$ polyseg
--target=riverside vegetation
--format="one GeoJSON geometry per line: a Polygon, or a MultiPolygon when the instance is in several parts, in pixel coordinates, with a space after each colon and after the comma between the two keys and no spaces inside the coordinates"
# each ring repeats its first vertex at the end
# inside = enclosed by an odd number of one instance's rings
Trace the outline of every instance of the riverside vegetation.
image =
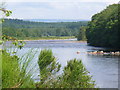
{"type": "MultiPolygon", "coordinates": [[[[2,88],[94,88],[95,86],[94,80],[93,82],[88,72],[83,65],[81,60],[78,60],[74,59],[67,62],[67,66],[64,67],[63,72],[61,75],[57,75],[57,74],[61,69],[60,70],[61,65],[57,62],[57,60],[54,56],[51,50],[46,50],[46,49],[41,51],[39,56],[38,63],[40,71],[40,82],[34,82],[30,73],[27,73],[26,70],[28,66],[30,61],[33,59],[34,55],[32,57],[28,58],[20,58],[17,56],[13,54],[17,53],[15,52],[8,53],[7,50],[1,50],[0,52],[2,52],[2,88]],[[20,64],[20,60],[21,62],[23,59],[24,63],[20,64]]],[[[116,31],[119,29],[117,29],[119,25],[117,18],[118,14],[116,13],[118,12],[117,9],[118,4],[113,4],[115,5],[111,5],[106,9],[102,12],[93,16],[91,23],[90,21],[87,27],[80,28],[83,29],[83,32],[80,31],[80,34],[84,33],[84,31],[86,31],[88,43],[92,44],[90,45],[101,46],[108,46],[115,47],[119,48],[119,41],[118,37],[119,31],[116,31]],[[110,37],[112,32],[112,38],[109,37],[109,35],[110,37]]],[[[19,38],[21,34],[23,37],[27,37],[27,34],[30,35],[29,31],[28,33],[28,29],[29,29],[31,33],[33,29],[37,32],[39,31],[37,30],[35,30],[34,25],[31,27],[29,26],[33,24],[32,22],[21,21],[20,20],[12,20],[14,23],[14,21],[18,24],[13,23],[15,24],[17,28],[5,27],[3,33],[6,35],[17,37],[19,38]],[[18,25],[20,21],[21,22],[23,23],[20,23],[20,29],[18,25]],[[19,33],[15,31],[17,31],[22,31],[19,33]],[[27,26],[28,23],[31,24],[27,26]],[[25,24],[25,27],[24,25],[22,24],[25,24]],[[26,35],[25,33],[26,31],[26,35]]],[[[48,31],[45,31],[43,35],[46,36],[52,35],[52,33],[45,33],[48,31]]],[[[31,37],[35,37],[37,33],[32,33],[31,37]]],[[[67,33],[60,33],[59,37],[60,36],[63,36],[67,33]]],[[[22,49],[23,46],[19,46],[19,49],[22,49]]],[[[43,24],[43,26],[47,24],[41,23],[37,23],[39,24],[43,24]]],[[[60,29],[60,26],[58,29],[59,23],[56,30],[60,29]]],[[[16,45],[19,43],[15,42],[14,45],[16,45]]],[[[37,35],[37,37],[39,36],[41,37],[42,33],[41,35],[37,35]]],[[[86,38],[82,36],[85,40],[86,38]]],[[[48,30],[46,29],[44,28],[44,30],[48,30]]],[[[7,24],[6,24],[6,25],[10,26],[7,24]]],[[[48,26],[49,28],[51,27],[49,26],[48,26]]],[[[70,35],[69,33],[68,37],[70,35]]],[[[80,37],[79,41],[81,39],[80,37]]],[[[29,53],[28,56],[30,55],[29,53]]]]}
{"type": "Polygon", "coordinates": [[[26,72],[24,65],[28,64],[27,63],[23,65],[22,69],[20,69],[19,65],[20,67],[19,62],[20,60],[16,55],[12,56],[4,50],[2,52],[2,88],[21,88],[19,87],[23,88],[21,87],[25,88],[23,87],[30,88],[34,87],[34,82],[30,77],[30,75],[27,75],[26,72]]]}
{"type": "Polygon", "coordinates": [[[23,62],[21,67],[21,65],[19,65],[22,60],[22,59],[17,57],[16,55],[12,55],[12,56],[4,50],[2,50],[2,88],[94,88],[95,85],[93,80],[92,82],[92,80],[90,75],[88,75],[88,72],[83,65],[81,60],[77,60],[75,59],[68,61],[68,63],[66,67],[64,69],[62,74],[60,75],[56,75],[59,71],[61,66],[57,61],[53,54],[51,50],[45,50],[47,49],[43,50],[42,50],[39,56],[38,65],[39,65],[40,73],[40,82],[35,83],[31,77],[31,74],[26,72],[26,68],[28,67],[29,63],[31,60],[31,58],[27,59],[26,57],[24,64],[23,62]]]}

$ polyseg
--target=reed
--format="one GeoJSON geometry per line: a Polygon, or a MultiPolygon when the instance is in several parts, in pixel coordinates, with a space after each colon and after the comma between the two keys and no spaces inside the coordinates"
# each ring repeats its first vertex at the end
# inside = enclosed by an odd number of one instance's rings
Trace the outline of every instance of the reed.
{"type": "Polygon", "coordinates": [[[35,86],[35,84],[31,77],[31,74],[30,73],[26,73],[28,72],[27,69],[28,65],[32,59],[31,57],[28,59],[23,58],[25,59],[23,63],[22,58],[18,58],[18,56],[14,55],[9,54],[11,53],[7,53],[4,49],[2,52],[2,88],[34,88],[35,86]]]}

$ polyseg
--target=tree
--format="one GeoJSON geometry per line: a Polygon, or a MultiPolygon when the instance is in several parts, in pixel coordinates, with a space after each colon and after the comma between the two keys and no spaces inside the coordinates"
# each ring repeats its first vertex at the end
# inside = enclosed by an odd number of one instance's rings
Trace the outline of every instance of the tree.
{"type": "Polygon", "coordinates": [[[108,6],[108,7],[99,13],[92,16],[92,22],[91,20],[88,24],[88,27],[86,32],[87,40],[90,45],[99,46],[105,47],[120,48],[120,24],[118,19],[120,18],[120,14],[119,16],[120,11],[119,8],[120,4],[115,4],[108,6]]]}
{"type": "Polygon", "coordinates": [[[24,35],[24,38],[29,37],[34,37],[49,36],[76,36],[78,33],[80,27],[85,26],[87,25],[87,21],[85,22],[86,21],[74,22],[62,22],[64,23],[60,22],[54,23],[50,22],[52,23],[39,22],[35,22],[25,21],[17,19],[5,19],[5,20],[2,25],[5,36],[6,35],[10,34],[10,36],[15,37],[19,39],[23,37],[24,35]],[[13,32],[12,31],[12,27],[13,28],[17,31],[13,32]],[[17,33],[22,32],[22,35],[21,36],[17,33]],[[11,32],[9,32],[10,30],[11,32]],[[19,35],[16,35],[17,34],[19,35]]]}
{"type": "Polygon", "coordinates": [[[79,33],[77,37],[78,40],[86,40],[86,27],[81,27],[79,31],[79,33]]]}

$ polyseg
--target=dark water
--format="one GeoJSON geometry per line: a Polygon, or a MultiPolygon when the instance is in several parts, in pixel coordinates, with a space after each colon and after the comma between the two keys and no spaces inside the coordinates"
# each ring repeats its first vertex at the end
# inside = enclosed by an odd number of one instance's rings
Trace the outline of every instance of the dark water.
{"type": "MultiPolygon", "coordinates": [[[[56,58],[57,56],[58,62],[60,62],[62,65],[62,70],[67,63],[67,61],[68,61],[75,58],[82,60],[82,61],[84,65],[93,77],[93,81],[94,79],[98,87],[103,88],[118,88],[118,61],[120,58],[120,57],[116,56],[111,56],[105,55],[107,56],[93,55],[88,55],[87,52],[89,51],[102,50],[106,50],[105,48],[101,48],[97,47],[88,46],[86,42],[76,42],[74,38],[73,40],[42,40],[30,41],[26,41],[26,44],[24,48],[17,53],[20,57],[30,50],[31,49],[33,49],[33,53],[34,52],[36,53],[34,59],[32,61],[32,66],[37,65],[38,56],[40,52],[40,50],[45,48],[49,49],[53,49],[52,50],[54,54],[56,58]],[[80,51],[80,54],[75,53],[78,51],[80,51]]],[[[34,79],[38,79],[39,71],[38,66],[35,66],[34,69],[36,69],[33,73],[32,71],[33,77],[34,79]]]]}

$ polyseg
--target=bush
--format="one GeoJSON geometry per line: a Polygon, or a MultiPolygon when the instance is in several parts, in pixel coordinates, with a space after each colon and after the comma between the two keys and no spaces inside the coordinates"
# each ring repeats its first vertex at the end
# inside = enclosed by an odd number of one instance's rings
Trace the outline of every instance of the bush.
{"type": "Polygon", "coordinates": [[[48,80],[52,79],[52,76],[56,74],[56,71],[57,73],[60,69],[61,65],[60,64],[56,62],[56,59],[53,55],[52,51],[50,50],[45,50],[47,49],[43,50],[40,52],[38,63],[40,70],[40,79],[42,84],[46,82],[48,80]]]}
{"type": "Polygon", "coordinates": [[[69,88],[94,88],[95,84],[94,85],[94,81],[91,80],[91,76],[87,74],[89,73],[83,65],[81,60],[73,59],[74,60],[70,60],[67,64],[67,65],[64,69],[64,71],[61,78],[62,87],[69,88]]]}

